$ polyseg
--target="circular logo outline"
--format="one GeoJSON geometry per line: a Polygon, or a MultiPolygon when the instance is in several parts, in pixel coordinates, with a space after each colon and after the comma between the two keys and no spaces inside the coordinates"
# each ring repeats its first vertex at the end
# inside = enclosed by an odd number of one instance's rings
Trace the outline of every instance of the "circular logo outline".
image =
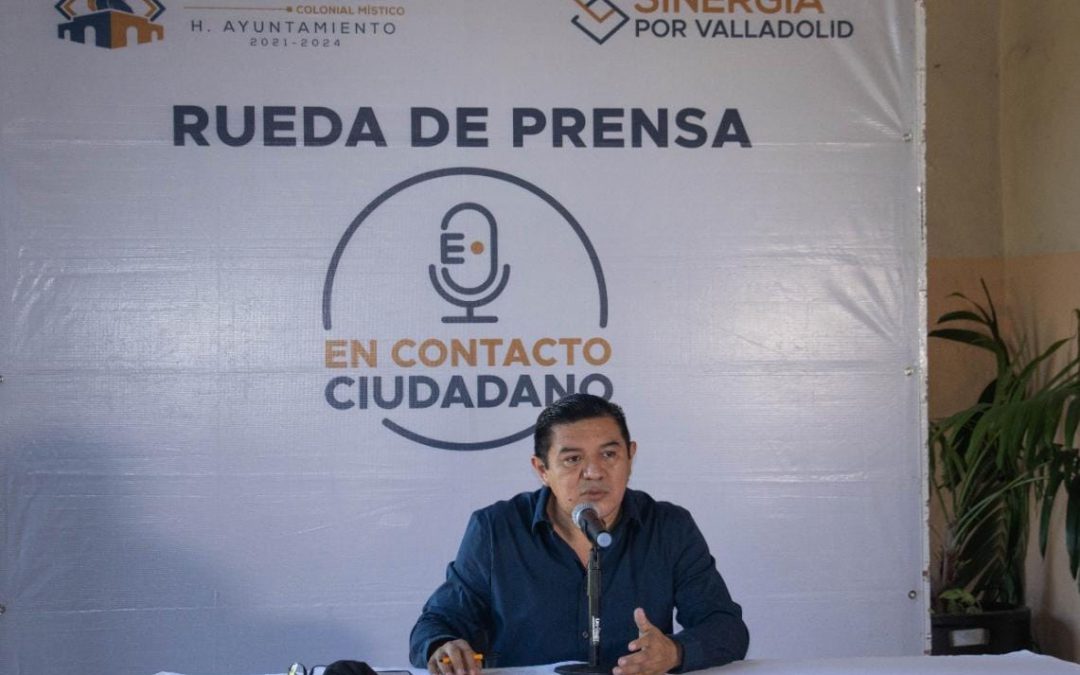
{"type": "MultiPolygon", "coordinates": [[[[332,330],[331,306],[334,282],[339,263],[352,237],[368,217],[380,206],[394,196],[408,188],[431,180],[452,176],[479,176],[503,181],[524,189],[545,202],[563,217],[577,235],[589,258],[596,279],[599,298],[599,327],[605,329],[608,319],[608,305],[606,284],[601,265],[592,243],[576,218],[557,200],[547,192],[530,182],[506,172],[478,167],[451,167],[424,172],[399,182],[381,193],[366,206],[353,220],[340,239],[335,249],[325,277],[322,298],[322,316],[324,331],[332,330]]],[[[420,444],[439,449],[459,451],[472,451],[492,449],[524,439],[533,433],[535,425],[501,438],[475,442],[445,441],[424,436],[399,425],[388,418],[383,418],[383,426],[404,438],[420,444]]]]}

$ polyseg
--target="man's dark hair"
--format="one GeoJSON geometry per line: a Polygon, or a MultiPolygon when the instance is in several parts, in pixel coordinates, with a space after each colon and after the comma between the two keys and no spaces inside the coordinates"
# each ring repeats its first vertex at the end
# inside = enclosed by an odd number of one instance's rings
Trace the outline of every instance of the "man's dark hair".
{"type": "Polygon", "coordinates": [[[534,432],[534,454],[547,467],[547,457],[553,434],[553,428],[558,425],[574,423],[582,420],[606,417],[615,419],[628,450],[630,445],[630,436],[624,413],[621,407],[598,396],[582,393],[576,393],[564,397],[546,407],[540,414],[537,420],[534,432]]]}

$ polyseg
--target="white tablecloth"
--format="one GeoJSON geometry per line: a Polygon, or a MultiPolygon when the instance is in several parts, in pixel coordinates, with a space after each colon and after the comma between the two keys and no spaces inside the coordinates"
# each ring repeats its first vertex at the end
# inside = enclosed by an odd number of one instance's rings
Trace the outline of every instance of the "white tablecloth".
{"type": "MultiPolygon", "coordinates": [[[[739,662],[720,668],[698,671],[703,675],[910,675],[914,674],[937,675],[1080,675],[1080,665],[1045,656],[1023,651],[999,656],[941,656],[873,657],[797,660],[764,659],[739,662]]],[[[552,675],[553,666],[485,670],[484,675],[552,675]]],[[[411,675],[426,675],[426,669],[410,669],[411,675]]],[[[175,673],[161,672],[156,675],[180,675],[175,673]]]]}

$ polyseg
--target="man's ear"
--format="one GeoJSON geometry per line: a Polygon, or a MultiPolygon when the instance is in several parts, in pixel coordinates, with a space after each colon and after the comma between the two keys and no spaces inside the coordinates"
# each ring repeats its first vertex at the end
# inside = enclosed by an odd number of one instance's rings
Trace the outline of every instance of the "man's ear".
{"type": "Polygon", "coordinates": [[[631,463],[634,458],[636,454],[637,448],[636,441],[631,441],[628,450],[631,463]]]}
{"type": "Polygon", "coordinates": [[[540,458],[535,455],[531,456],[531,463],[534,471],[542,482],[547,486],[547,468],[544,462],[540,458]]]}

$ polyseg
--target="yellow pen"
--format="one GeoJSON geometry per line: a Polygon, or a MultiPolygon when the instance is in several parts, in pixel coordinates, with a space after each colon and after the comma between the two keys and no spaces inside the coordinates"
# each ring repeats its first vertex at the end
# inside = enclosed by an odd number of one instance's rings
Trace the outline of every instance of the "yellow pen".
{"type": "MultiPolygon", "coordinates": [[[[477,662],[482,662],[484,657],[482,653],[474,653],[473,660],[477,662]]],[[[451,659],[445,656],[441,659],[441,663],[446,664],[451,663],[451,659]]]]}

